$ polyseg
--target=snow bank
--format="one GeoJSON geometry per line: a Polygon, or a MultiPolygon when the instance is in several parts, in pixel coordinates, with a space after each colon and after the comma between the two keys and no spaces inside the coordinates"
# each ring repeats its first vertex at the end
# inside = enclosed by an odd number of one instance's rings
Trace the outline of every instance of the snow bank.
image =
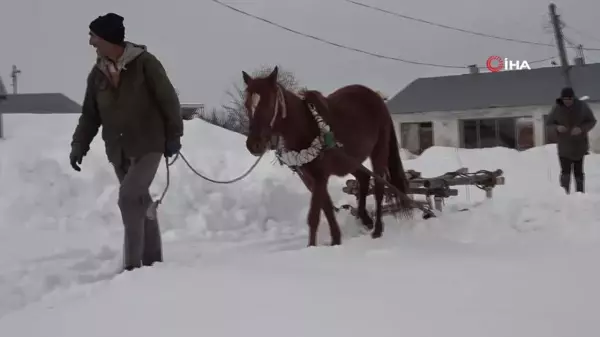
{"type": "Polygon", "coordinates": [[[586,156],[585,163],[588,194],[575,194],[567,196],[558,185],[558,177],[560,172],[555,145],[547,145],[520,152],[502,147],[487,149],[462,149],[435,147],[428,149],[418,158],[409,162],[408,167],[422,172],[424,176],[434,176],[466,166],[470,171],[502,169],[506,178],[506,185],[494,188],[493,202],[486,202],[484,191],[474,187],[457,187],[460,196],[449,199],[446,206],[446,214],[441,218],[419,223],[413,234],[423,231],[426,236],[440,236],[463,242],[477,242],[507,240],[511,242],[536,240],[558,242],[600,242],[600,213],[594,211],[599,202],[600,182],[599,178],[600,156],[596,155],[586,156]],[[469,212],[452,212],[465,208],[474,208],[469,212]]]}
{"type": "MultiPolygon", "coordinates": [[[[467,166],[471,171],[503,169],[507,185],[498,187],[491,202],[476,187],[459,187],[460,196],[449,200],[441,217],[425,221],[418,218],[400,223],[387,217],[384,237],[377,241],[361,235],[355,221],[345,214],[337,214],[344,231],[344,246],[303,249],[307,242],[306,214],[309,196],[299,179],[274,162],[272,155],[267,156],[249,177],[233,185],[214,184],[198,179],[179,161],[172,169],[172,186],[159,212],[164,237],[166,264],[113,277],[119,265],[123,232],[117,207],[117,181],[106,159],[99,137],[78,174],[68,164],[69,141],[77,116],[9,115],[5,117],[7,139],[0,142],[0,299],[0,336],[144,336],[185,335],[236,336],[242,335],[281,336],[304,336],[317,333],[338,336],[401,336],[534,336],[597,335],[600,330],[593,314],[599,310],[596,286],[600,280],[595,264],[600,245],[599,220],[595,207],[599,204],[598,155],[586,157],[589,194],[565,196],[557,186],[558,168],[554,145],[519,152],[503,148],[474,150],[433,147],[414,160],[405,160],[405,167],[433,176],[467,166]]],[[[243,137],[197,120],[185,124],[184,153],[200,171],[215,179],[227,180],[242,174],[256,159],[246,153],[243,137]]],[[[342,179],[333,179],[329,189],[337,205],[352,198],[341,193],[342,179]]],[[[158,195],[165,185],[165,171],[162,167],[151,190],[158,195]]],[[[324,218],[319,238],[323,245],[330,240],[324,218]]]]}
{"type": "MultiPolygon", "coordinates": [[[[99,134],[92,145],[92,149],[83,161],[82,172],[74,172],[69,164],[70,140],[78,115],[4,115],[7,140],[0,141],[0,184],[2,191],[0,198],[0,296],[0,315],[38,299],[49,292],[76,284],[92,282],[111,276],[119,267],[123,232],[117,204],[118,182],[105,156],[103,143],[99,134]]],[[[269,153],[246,179],[231,185],[214,184],[197,178],[180,159],[172,168],[171,186],[159,212],[166,257],[183,256],[193,261],[204,255],[229,251],[236,253],[243,249],[262,250],[298,249],[306,246],[306,219],[309,197],[303,184],[290,170],[281,167],[269,153]]],[[[243,174],[257,159],[246,152],[244,137],[199,120],[185,123],[184,154],[199,171],[214,179],[228,180],[243,174]]],[[[160,195],[166,183],[166,170],[162,165],[150,190],[156,196],[160,195]]],[[[331,190],[333,198],[341,197],[341,179],[333,179],[331,190]]],[[[328,231],[323,232],[319,238],[323,244],[329,242],[328,231]]],[[[358,233],[352,225],[346,235],[358,233]]]]}

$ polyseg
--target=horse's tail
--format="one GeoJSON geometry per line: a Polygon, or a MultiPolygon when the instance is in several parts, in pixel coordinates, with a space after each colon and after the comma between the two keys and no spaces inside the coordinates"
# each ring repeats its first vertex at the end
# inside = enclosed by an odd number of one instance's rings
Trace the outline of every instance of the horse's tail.
{"type": "Polygon", "coordinates": [[[408,217],[412,217],[413,209],[413,203],[408,195],[409,191],[409,182],[403,167],[403,164],[400,156],[397,138],[393,124],[392,124],[390,129],[388,167],[390,178],[390,183],[400,190],[405,195],[398,195],[394,194],[394,202],[399,208],[399,213],[403,216],[408,217]]]}

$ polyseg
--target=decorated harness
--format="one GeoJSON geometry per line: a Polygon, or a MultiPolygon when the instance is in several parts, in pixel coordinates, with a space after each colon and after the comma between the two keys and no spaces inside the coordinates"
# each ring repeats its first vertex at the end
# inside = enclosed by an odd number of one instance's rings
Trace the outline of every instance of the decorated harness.
{"type": "MultiPolygon", "coordinates": [[[[335,140],[334,134],[329,125],[323,120],[314,104],[307,101],[305,97],[302,98],[312,115],[318,126],[319,134],[313,140],[308,148],[298,151],[288,150],[285,146],[282,136],[277,136],[278,140],[275,152],[277,158],[282,165],[286,165],[294,171],[322,156],[324,151],[335,148],[341,147],[344,145],[335,140]]],[[[273,121],[274,121],[278,113],[278,108],[280,104],[285,111],[286,102],[281,89],[282,88],[278,87],[278,92],[273,121]]]]}

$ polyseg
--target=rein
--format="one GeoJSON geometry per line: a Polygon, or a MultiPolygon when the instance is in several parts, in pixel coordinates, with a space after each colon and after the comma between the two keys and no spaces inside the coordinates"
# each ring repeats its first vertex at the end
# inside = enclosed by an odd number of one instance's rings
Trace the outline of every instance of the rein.
{"type": "Polygon", "coordinates": [[[165,157],[166,177],[166,185],[159,199],[153,201],[149,207],[146,212],[147,217],[152,220],[156,219],[158,206],[161,204],[170,186],[170,168],[177,160],[180,156],[188,168],[197,176],[207,181],[218,184],[229,184],[234,183],[243,179],[251,173],[255,168],[263,157],[266,152],[262,154],[246,172],[236,178],[230,180],[222,181],[212,179],[204,175],[196,170],[190,163],[184,155],[180,151],[176,154],[174,159],[169,163],[169,159],[165,157]]]}
{"type": "MultiPolygon", "coordinates": [[[[319,115],[317,109],[312,103],[307,103],[308,107],[313,117],[319,126],[320,134],[312,142],[309,148],[301,151],[287,151],[281,141],[282,137],[277,135],[277,146],[276,155],[280,162],[287,166],[295,172],[301,173],[297,168],[306,164],[312,161],[322,154],[322,150],[330,149],[337,146],[342,148],[342,144],[335,141],[331,129],[319,115]]],[[[165,156],[165,163],[167,178],[166,185],[159,199],[153,201],[146,211],[146,215],[149,219],[153,220],[157,218],[157,211],[158,207],[162,202],[170,186],[170,167],[181,157],[189,169],[197,176],[209,182],[220,184],[230,184],[242,180],[254,170],[267,151],[260,155],[249,169],[244,173],[236,178],[229,180],[221,181],[209,178],[196,170],[190,163],[184,155],[179,151],[171,163],[165,156]]],[[[385,179],[376,175],[370,170],[360,163],[360,169],[376,180],[387,186],[393,190],[404,199],[410,202],[417,208],[421,210],[429,217],[436,217],[432,211],[417,203],[390,183],[385,179]]],[[[272,118],[270,124],[272,130],[281,109],[281,118],[286,120],[287,114],[287,106],[283,90],[278,83],[277,88],[276,99],[272,118]]],[[[349,161],[354,159],[342,151],[349,161]]]]}
{"type": "MultiPolygon", "coordinates": [[[[207,181],[218,184],[231,184],[242,180],[252,172],[264,156],[265,152],[257,158],[253,165],[243,174],[233,179],[229,180],[221,181],[209,178],[194,168],[180,150],[175,156],[175,158],[170,162],[165,156],[166,179],[167,179],[165,187],[159,199],[152,202],[146,212],[147,217],[152,220],[156,219],[158,206],[162,203],[170,186],[170,168],[180,156],[188,168],[197,176],[207,181]]],[[[273,127],[279,114],[280,106],[282,113],[282,117],[284,120],[287,116],[287,109],[283,92],[280,86],[278,85],[277,95],[274,110],[273,116],[270,123],[270,127],[273,127]]]]}

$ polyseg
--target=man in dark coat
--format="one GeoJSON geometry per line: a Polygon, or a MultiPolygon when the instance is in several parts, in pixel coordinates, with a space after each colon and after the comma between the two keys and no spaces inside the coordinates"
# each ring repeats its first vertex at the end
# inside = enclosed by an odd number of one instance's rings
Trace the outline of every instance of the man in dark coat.
{"type": "Polygon", "coordinates": [[[556,104],[548,116],[547,125],[553,127],[557,133],[557,147],[559,160],[561,169],[560,180],[560,184],[568,194],[570,190],[571,173],[573,173],[576,185],[576,191],[583,193],[585,184],[584,163],[584,156],[589,153],[589,144],[588,133],[596,124],[596,118],[587,103],[578,99],[575,94],[572,88],[567,87],[562,90],[560,98],[556,99],[556,104]]]}
{"type": "Polygon", "coordinates": [[[147,218],[146,212],[152,201],[149,190],[163,156],[171,157],[181,149],[180,139],[183,135],[183,124],[178,96],[160,61],[143,46],[124,41],[125,30],[122,17],[112,12],[93,20],[90,25],[90,44],[96,48],[98,58],[87,78],[87,85],[80,118],[72,138],[70,160],[72,167],[80,172],[80,165],[100,127],[108,160],[113,166],[120,185],[118,203],[125,229],[124,244],[124,269],[129,270],[162,261],[162,245],[158,221],[147,218]]]}

